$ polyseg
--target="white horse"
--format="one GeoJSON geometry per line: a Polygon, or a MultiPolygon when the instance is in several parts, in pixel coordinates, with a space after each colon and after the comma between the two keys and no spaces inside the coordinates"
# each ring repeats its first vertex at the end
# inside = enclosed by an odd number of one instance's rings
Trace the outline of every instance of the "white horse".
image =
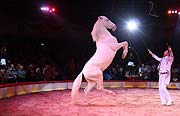
{"type": "Polygon", "coordinates": [[[110,21],[107,17],[103,16],[99,16],[97,21],[95,24],[91,33],[92,37],[94,42],[96,42],[96,51],[95,53],[85,65],[82,71],[77,77],[74,81],[72,88],[71,95],[71,100],[72,104],[76,103],[76,99],[79,92],[79,89],[81,85],[82,79],[83,74],[88,84],[84,90],[85,94],[86,97],[87,95],[87,94],[97,83],[97,89],[100,90],[107,92],[114,95],[115,93],[109,90],[103,88],[103,72],[112,62],[113,58],[114,58],[117,51],[121,48],[123,48],[123,52],[122,56],[123,60],[126,56],[128,52],[128,44],[126,41],[119,43],[118,43],[117,39],[113,36],[111,34],[107,29],[111,29],[114,31],[117,29],[116,25],[110,21]]]}

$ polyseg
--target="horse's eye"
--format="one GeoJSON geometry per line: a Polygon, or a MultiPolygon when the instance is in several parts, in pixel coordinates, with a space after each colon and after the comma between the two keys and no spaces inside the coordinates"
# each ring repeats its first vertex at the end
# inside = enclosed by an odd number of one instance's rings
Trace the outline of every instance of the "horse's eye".
{"type": "Polygon", "coordinates": [[[108,18],[107,21],[109,21],[108,18]]]}

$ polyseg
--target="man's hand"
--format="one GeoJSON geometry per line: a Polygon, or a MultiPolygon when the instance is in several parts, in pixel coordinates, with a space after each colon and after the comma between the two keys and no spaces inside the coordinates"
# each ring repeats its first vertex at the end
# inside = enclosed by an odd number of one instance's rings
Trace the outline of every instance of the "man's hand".
{"type": "Polygon", "coordinates": [[[168,48],[169,56],[174,57],[172,50],[170,46],[168,46],[168,48]]]}
{"type": "Polygon", "coordinates": [[[151,50],[148,49],[149,54],[152,55],[154,54],[152,53],[151,50]]]}
{"type": "Polygon", "coordinates": [[[172,50],[168,43],[167,42],[168,50],[168,51],[172,51],[172,50]]]}
{"type": "Polygon", "coordinates": [[[168,47],[168,51],[172,51],[171,47],[169,45],[168,47]]]}

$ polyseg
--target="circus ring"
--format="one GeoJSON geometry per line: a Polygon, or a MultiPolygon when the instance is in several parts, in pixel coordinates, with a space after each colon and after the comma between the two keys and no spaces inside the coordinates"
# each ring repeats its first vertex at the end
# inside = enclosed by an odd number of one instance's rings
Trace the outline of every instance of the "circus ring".
{"type": "MultiPolygon", "coordinates": [[[[179,107],[180,103],[180,83],[176,82],[171,82],[169,86],[169,91],[175,102],[172,106],[163,106],[159,105],[158,82],[145,82],[113,81],[108,81],[103,83],[105,87],[113,90],[117,94],[114,96],[102,92],[93,89],[86,98],[83,93],[83,89],[80,89],[80,94],[78,99],[78,103],[75,105],[70,105],[70,93],[72,85],[72,81],[59,81],[57,82],[44,82],[22,83],[8,84],[4,85],[0,85],[0,116],[158,116],[178,116],[180,111],[179,107]]],[[[83,82],[81,88],[83,88],[86,86],[86,82],[83,82]]]]}

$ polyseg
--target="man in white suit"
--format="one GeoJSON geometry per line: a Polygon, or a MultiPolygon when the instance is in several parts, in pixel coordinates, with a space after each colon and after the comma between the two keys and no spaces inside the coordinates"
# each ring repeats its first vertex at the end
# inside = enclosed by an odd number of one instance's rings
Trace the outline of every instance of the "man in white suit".
{"type": "Polygon", "coordinates": [[[167,89],[168,84],[169,85],[171,73],[171,67],[174,60],[174,56],[172,50],[170,46],[168,46],[168,49],[164,51],[164,54],[162,58],[160,58],[153,53],[148,49],[149,54],[158,61],[160,62],[158,66],[159,74],[159,91],[161,103],[161,105],[168,105],[166,106],[172,105],[173,101],[167,89]]]}

